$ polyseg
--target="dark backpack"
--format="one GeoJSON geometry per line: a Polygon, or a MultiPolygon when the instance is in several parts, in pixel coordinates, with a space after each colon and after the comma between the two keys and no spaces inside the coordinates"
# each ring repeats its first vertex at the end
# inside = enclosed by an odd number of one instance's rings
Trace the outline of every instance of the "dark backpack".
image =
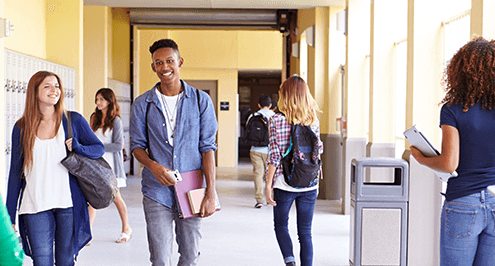
{"type": "Polygon", "coordinates": [[[309,126],[295,125],[291,125],[291,130],[290,144],[286,152],[284,153],[280,163],[281,165],[286,183],[291,186],[297,188],[303,188],[312,187],[317,185],[321,167],[321,161],[318,155],[319,143],[319,139],[309,126]]]}
{"type": "Polygon", "coordinates": [[[269,146],[268,119],[260,113],[255,113],[249,120],[246,126],[245,137],[245,143],[251,146],[261,147],[264,146],[269,146]]]}

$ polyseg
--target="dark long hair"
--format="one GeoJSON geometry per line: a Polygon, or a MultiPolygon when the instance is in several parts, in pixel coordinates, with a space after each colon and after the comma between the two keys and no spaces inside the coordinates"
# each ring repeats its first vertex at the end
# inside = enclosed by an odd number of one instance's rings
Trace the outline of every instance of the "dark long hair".
{"type": "Polygon", "coordinates": [[[120,116],[120,108],[117,101],[116,97],[112,89],[108,88],[100,88],[95,95],[95,103],[96,101],[96,97],[100,94],[105,100],[109,102],[105,119],[105,121],[102,121],[103,113],[96,107],[94,112],[91,118],[91,129],[95,132],[104,124],[102,129],[104,133],[107,129],[113,129],[114,120],[116,116],[120,116]]]}
{"type": "Polygon", "coordinates": [[[462,105],[465,112],[476,103],[480,102],[482,110],[485,107],[491,110],[495,104],[495,40],[488,41],[481,37],[476,37],[465,45],[454,55],[446,69],[444,75],[443,82],[445,86],[446,95],[441,103],[454,104],[462,105]]]}

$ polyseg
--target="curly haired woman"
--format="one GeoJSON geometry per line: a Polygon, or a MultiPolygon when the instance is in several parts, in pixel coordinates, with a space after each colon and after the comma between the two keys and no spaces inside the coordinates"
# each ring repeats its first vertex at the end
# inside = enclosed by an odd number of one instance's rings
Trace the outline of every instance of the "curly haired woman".
{"type": "Polygon", "coordinates": [[[440,252],[440,265],[495,265],[495,197],[487,191],[487,187],[495,184],[495,112],[493,108],[495,104],[495,40],[488,41],[479,36],[463,46],[453,57],[444,74],[446,93],[440,115],[440,124],[442,131],[442,152],[440,156],[428,158],[423,156],[420,151],[411,146],[411,152],[418,162],[432,168],[446,172],[457,171],[458,176],[449,179],[441,219],[440,252]]]}

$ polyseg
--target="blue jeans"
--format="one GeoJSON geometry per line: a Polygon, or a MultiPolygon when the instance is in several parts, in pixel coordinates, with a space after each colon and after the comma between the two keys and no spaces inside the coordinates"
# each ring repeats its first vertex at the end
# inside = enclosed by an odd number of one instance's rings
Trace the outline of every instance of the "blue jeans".
{"type": "Polygon", "coordinates": [[[23,214],[21,216],[24,221],[27,232],[27,238],[31,247],[33,263],[36,266],[50,266],[54,265],[54,254],[56,266],[65,266],[74,265],[73,242],[74,223],[73,220],[73,207],[62,209],[53,209],[33,214],[23,214]],[[53,251],[54,241],[55,243],[55,255],[53,251]]]}
{"type": "Polygon", "coordinates": [[[171,262],[173,242],[173,223],[175,222],[176,241],[179,247],[179,259],[178,266],[190,266],[197,265],[200,256],[199,247],[201,218],[195,217],[184,219],[179,219],[179,213],[176,207],[170,208],[147,197],[143,197],[143,204],[147,228],[148,241],[150,253],[150,260],[153,266],[172,266],[172,260],[171,262]]]}
{"type": "Polygon", "coordinates": [[[311,266],[313,262],[313,252],[312,235],[311,230],[314,211],[317,195],[317,189],[305,192],[290,192],[278,189],[274,189],[274,200],[276,201],[276,205],[273,209],[274,217],[274,224],[276,237],[283,256],[285,263],[295,262],[295,258],[293,252],[293,247],[288,228],[289,211],[294,201],[296,202],[297,228],[300,245],[300,254],[301,266],[311,266]]]}
{"type": "Polygon", "coordinates": [[[495,265],[495,197],[485,190],[476,193],[450,201],[444,203],[441,218],[440,253],[440,265],[444,266],[467,265],[495,265]]]}

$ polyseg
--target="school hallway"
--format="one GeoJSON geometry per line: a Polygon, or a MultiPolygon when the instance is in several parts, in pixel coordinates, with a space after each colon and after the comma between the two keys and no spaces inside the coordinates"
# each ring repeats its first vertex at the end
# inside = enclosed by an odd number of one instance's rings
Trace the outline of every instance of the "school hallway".
{"type": "MultiPolygon", "coordinates": [[[[254,183],[251,178],[252,167],[248,160],[240,164],[236,171],[231,170],[217,169],[217,188],[222,210],[210,217],[203,220],[201,230],[203,237],[200,243],[201,255],[198,266],[280,266],[284,265],[282,257],[274,234],[272,207],[266,205],[259,210],[253,207],[256,202],[254,198],[254,183]]],[[[91,245],[82,249],[76,262],[76,266],[105,266],[150,265],[145,222],[142,201],[140,178],[136,176],[128,176],[127,187],[122,189],[122,195],[127,205],[130,223],[133,229],[132,237],[128,243],[119,244],[115,242],[121,232],[121,222],[115,205],[97,211],[96,221],[93,226],[93,238],[91,245]]],[[[349,265],[349,229],[350,225],[349,216],[340,214],[340,202],[325,200],[317,200],[313,225],[314,265],[319,266],[349,265]]],[[[296,229],[294,205],[291,211],[289,223],[296,257],[298,259],[299,247],[296,229]]],[[[31,259],[27,256],[24,265],[32,265],[31,259]]],[[[175,254],[172,260],[175,266],[179,255],[175,254]]],[[[174,251],[177,247],[174,242],[174,251]]]]}

